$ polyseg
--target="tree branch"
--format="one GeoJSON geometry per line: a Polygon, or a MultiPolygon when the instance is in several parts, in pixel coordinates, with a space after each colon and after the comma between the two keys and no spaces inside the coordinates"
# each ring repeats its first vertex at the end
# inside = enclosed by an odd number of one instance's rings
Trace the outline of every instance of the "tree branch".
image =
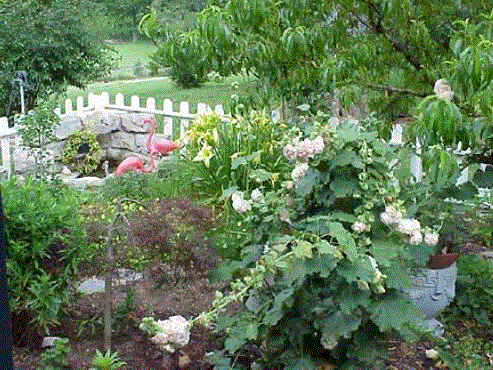
{"type": "Polygon", "coordinates": [[[392,93],[396,93],[404,95],[409,95],[419,97],[425,97],[429,95],[430,94],[421,93],[410,90],[394,88],[389,86],[372,84],[365,84],[365,86],[373,90],[380,91],[382,91],[392,93]]]}

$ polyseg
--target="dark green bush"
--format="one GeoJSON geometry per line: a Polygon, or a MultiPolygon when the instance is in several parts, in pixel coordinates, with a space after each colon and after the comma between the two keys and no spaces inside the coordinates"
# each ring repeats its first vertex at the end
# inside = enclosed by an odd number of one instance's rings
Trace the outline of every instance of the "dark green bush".
{"type": "Polygon", "coordinates": [[[456,296],[450,308],[452,312],[455,316],[467,317],[478,322],[482,325],[492,326],[493,324],[493,261],[480,256],[472,255],[466,255],[460,257],[457,262],[458,272],[458,276],[456,288],[456,296]]]}
{"type": "MultiPolygon", "coordinates": [[[[60,305],[64,298],[69,282],[77,272],[77,265],[84,256],[85,231],[78,210],[79,199],[76,192],[57,181],[50,182],[28,178],[22,183],[12,180],[2,185],[3,206],[5,217],[5,227],[7,246],[7,269],[10,294],[10,304],[14,314],[21,314],[28,317],[38,330],[48,333],[50,325],[56,323],[60,305]]],[[[22,331],[27,328],[18,328],[22,331]]]]}

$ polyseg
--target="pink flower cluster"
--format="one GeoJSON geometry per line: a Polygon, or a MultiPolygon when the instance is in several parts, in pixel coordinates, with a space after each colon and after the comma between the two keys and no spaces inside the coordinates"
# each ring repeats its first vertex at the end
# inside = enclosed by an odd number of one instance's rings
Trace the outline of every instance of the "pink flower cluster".
{"type": "Polygon", "coordinates": [[[323,139],[321,136],[319,136],[313,140],[307,138],[301,141],[297,138],[290,144],[286,145],[283,150],[283,153],[286,159],[290,161],[295,161],[306,162],[310,158],[312,158],[316,155],[321,153],[325,147],[323,139]]]}

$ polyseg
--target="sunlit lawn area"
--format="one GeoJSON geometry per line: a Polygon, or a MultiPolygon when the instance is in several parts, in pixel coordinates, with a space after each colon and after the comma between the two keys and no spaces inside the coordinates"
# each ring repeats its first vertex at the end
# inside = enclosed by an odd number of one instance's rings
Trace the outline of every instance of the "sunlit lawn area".
{"type": "Polygon", "coordinates": [[[212,107],[221,104],[227,112],[232,94],[237,94],[241,96],[247,95],[249,91],[253,91],[255,87],[254,80],[245,78],[240,76],[226,78],[223,83],[208,82],[199,88],[184,89],[179,87],[172,81],[168,79],[155,79],[135,81],[115,81],[106,83],[102,82],[89,85],[86,90],[74,88],[70,88],[68,92],[68,98],[74,100],[79,96],[83,96],[86,101],[89,92],[96,94],[101,94],[101,92],[108,92],[112,101],[117,93],[122,93],[125,97],[127,106],[130,104],[130,98],[133,94],[140,97],[142,107],[145,103],[147,97],[155,97],[158,110],[164,99],[171,99],[174,103],[174,109],[176,109],[181,101],[188,101],[191,106],[191,112],[193,113],[198,102],[206,103],[212,107]],[[231,86],[233,81],[238,81],[238,90],[231,86]]]}
{"type": "Polygon", "coordinates": [[[150,42],[139,42],[135,43],[114,43],[108,44],[111,48],[115,49],[119,56],[118,64],[117,68],[112,71],[111,79],[120,78],[132,78],[136,77],[136,65],[138,63],[142,66],[141,70],[144,75],[147,76],[149,71],[145,67],[149,61],[149,55],[156,51],[156,47],[150,42]]]}

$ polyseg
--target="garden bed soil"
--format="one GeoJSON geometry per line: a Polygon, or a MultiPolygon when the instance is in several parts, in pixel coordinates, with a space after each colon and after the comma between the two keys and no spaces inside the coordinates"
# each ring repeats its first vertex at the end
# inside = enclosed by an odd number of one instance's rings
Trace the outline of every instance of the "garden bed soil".
{"type": "MultiPolygon", "coordinates": [[[[113,313],[121,307],[129,291],[134,293],[131,308],[124,311],[124,315],[116,322],[114,327],[119,326],[118,332],[113,335],[112,350],[118,352],[119,359],[127,363],[121,370],[208,370],[212,368],[204,360],[204,354],[222,347],[222,338],[209,329],[196,325],[192,329],[189,344],[172,354],[160,349],[150,341],[148,336],[138,329],[138,323],[143,317],[152,316],[156,319],[164,319],[174,315],[181,315],[188,319],[194,317],[210,308],[215,291],[222,288],[225,284],[212,284],[207,278],[207,270],[196,271],[193,264],[185,265],[181,262],[152,263],[144,270],[143,280],[128,285],[115,287],[113,298],[113,313]]],[[[69,306],[62,316],[61,325],[54,327],[50,335],[69,338],[70,353],[66,356],[70,366],[65,369],[78,370],[85,370],[89,369],[96,350],[104,351],[103,317],[104,307],[104,293],[96,293],[88,295],[74,294],[69,306]]],[[[388,370],[405,370],[446,369],[446,367],[435,367],[434,361],[426,357],[425,351],[433,346],[432,342],[423,341],[410,345],[391,338],[387,343],[390,356],[384,368],[388,370]]],[[[40,341],[24,347],[14,347],[13,352],[16,370],[35,370],[42,369],[40,341]]],[[[81,278],[103,274],[101,263],[95,262],[87,263],[81,267],[81,278]]],[[[482,253],[486,249],[477,243],[465,247],[466,253],[482,253]]]]}

